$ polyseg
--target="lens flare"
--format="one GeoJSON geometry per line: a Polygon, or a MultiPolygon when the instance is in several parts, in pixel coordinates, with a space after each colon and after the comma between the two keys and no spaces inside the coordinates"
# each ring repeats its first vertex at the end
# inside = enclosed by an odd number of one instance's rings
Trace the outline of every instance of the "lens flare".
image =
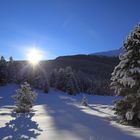
{"type": "Polygon", "coordinates": [[[43,54],[41,50],[34,48],[30,48],[27,53],[28,53],[27,56],[28,61],[33,65],[37,65],[40,61],[41,59],[42,61],[43,55],[43,54]]]}

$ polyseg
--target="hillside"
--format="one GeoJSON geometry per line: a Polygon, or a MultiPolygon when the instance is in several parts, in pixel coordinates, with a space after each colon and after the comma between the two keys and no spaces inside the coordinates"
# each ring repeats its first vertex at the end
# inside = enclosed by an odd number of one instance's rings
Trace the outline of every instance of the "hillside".
{"type": "Polygon", "coordinates": [[[97,94],[106,95],[115,94],[111,91],[110,90],[110,83],[111,73],[112,73],[114,68],[119,62],[119,61],[118,57],[108,57],[102,56],[80,55],[77,55],[73,56],[67,56],[59,57],[54,60],[49,61],[44,63],[44,65],[45,69],[48,74],[54,70],[55,69],[64,68],[68,66],[71,66],[74,71],[75,69],[76,73],[80,71],[81,73],[82,71],[81,75],[83,75],[87,78],[88,78],[95,82],[94,83],[95,87],[94,85],[95,90],[94,93],[97,94]]]}
{"type": "Polygon", "coordinates": [[[100,80],[100,77],[107,78],[107,79],[110,78],[110,74],[111,74],[114,68],[118,62],[118,58],[117,57],[109,58],[111,57],[98,56],[82,55],[76,55],[72,56],[65,56],[59,57],[54,60],[50,61],[47,63],[46,64],[46,70],[48,66],[50,69],[59,68],[63,68],[67,66],[70,66],[77,71],[79,71],[79,70],[97,79],[99,78],[100,80]]]}
{"type": "MultiPolygon", "coordinates": [[[[108,95],[113,94],[110,90],[109,86],[110,84],[110,80],[111,74],[114,68],[118,63],[119,61],[118,57],[112,57],[85,55],[76,55],[72,56],[62,56],[57,58],[53,60],[39,62],[41,63],[33,69],[37,70],[39,73],[43,73],[47,79],[49,79],[51,72],[55,70],[56,69],[65,68],[70,65],[75,72],[75,73],[79,73],[80,71],[80,75],[85,75],[83,76],[93,81],[94,81],[95,94],[101,94],[108,95]]],[[[22,75],[22,79],[24,76],[25,78],[31,76],[32,67],[25,61],[16,61],[15,63],[16,67],[16,71],[20,74],[17,75],[22,75]]],[[[16,76],[19,77],[21,76],[16,76]]]]}

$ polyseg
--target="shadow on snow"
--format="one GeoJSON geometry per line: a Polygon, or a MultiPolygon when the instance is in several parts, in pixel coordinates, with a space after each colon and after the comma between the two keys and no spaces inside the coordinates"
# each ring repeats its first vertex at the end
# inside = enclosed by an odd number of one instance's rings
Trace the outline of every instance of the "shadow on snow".
{"type": "Polygon", "coordinates": [[[34,113],[23,114],[19,114],[13,113],[11,114],[14,119],[11,120],[5,124],[5,126],[0,128],[0,140],[6,139],[7,140],[30,140],[32,138],[36,138],[40,135],[40,131],[42,131],[38,126],[38,124],[34,121],[32,121],[32,117],[34,116],[34,113]]]}
{"type": "Polygon", "coordinates": [[[109,121],[98,116],[92,115],[85,112],[80,108],[76,107],[72,102],[75,102],[70,96],[65,98],[59,94],[50,99],[49,97],[45,99],[47,104],[47,106],[44,106],[44,108],[51,118],[52,118],[55,125],[55,129],[62,133],[67,132],[68,132],[80,138],[80,140],[90,140],[88,139],[97,140],[119,140],[123,139],[132,140],[139,140],[139,138],[135,137],[124,132],[118,128],[112,126],[109,121]]]}

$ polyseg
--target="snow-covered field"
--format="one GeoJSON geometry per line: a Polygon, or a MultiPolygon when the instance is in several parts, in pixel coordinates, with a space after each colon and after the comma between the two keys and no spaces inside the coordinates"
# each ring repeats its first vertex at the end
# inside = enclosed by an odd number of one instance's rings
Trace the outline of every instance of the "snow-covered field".
{"type": "Polygon", "coordinates": [[[12,99],[11,100],[11,95],[15,94],[15,90],[19,87],[16,85],[8,85],[4,87],[0,87],[0,140],[21,140],[19,139],[26,140],[34,139],[41,140],[140,140],[140,129],[128,126],[125,126],[115,123],[116,117],[112,110],[112,103],[117,97],[97,96],[87,96],[89,105],[89,107],[85,107],[80,104],[83,95],[81,94],[77,96],[69,96],[62,92],[58,92],[51,90],[48,95],[41,91],[37,90],[38,94],[38,97],[34,107],[33,108],[33,112],[29,114],[22,115],[18,115],[12,112],[14,107],[14,103],[12,99]]]}

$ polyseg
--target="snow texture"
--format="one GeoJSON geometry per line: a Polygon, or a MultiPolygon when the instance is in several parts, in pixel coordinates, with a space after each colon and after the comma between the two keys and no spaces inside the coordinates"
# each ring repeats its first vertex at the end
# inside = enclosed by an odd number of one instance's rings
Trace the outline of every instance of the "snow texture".
{"type": "Polygon", "coordinates": [[[127,111],[126,114],[126,118],[128,121],[133,119],[134,113],[133,111],[127,111]]]}
{"type": "Polygon", "coordinates": [[[0,87],[0,140],[64,140],[62,139],[69,140],[140,140],[140,129],[129,126],[124,126],[116,122],[116,117],[111,109],[113,108],[112,103],[117,97],[103,96],[96,96],[86,95],[88,102],[88,107],[82,106],[81,101],[84,95],[82,94],[75,96],[70,96],[65,93],[61,92],[57,92],[51,89],[48,95],[39,90],[35,91],[39,94],[34,107],[32,113],[21,114],[17,114],[12,112],[15,107],[12,98],[11,100],[11,95],[15,94],[15,90],[19,89],[18,85],[8,85],[6,86],[0,87]]]}

